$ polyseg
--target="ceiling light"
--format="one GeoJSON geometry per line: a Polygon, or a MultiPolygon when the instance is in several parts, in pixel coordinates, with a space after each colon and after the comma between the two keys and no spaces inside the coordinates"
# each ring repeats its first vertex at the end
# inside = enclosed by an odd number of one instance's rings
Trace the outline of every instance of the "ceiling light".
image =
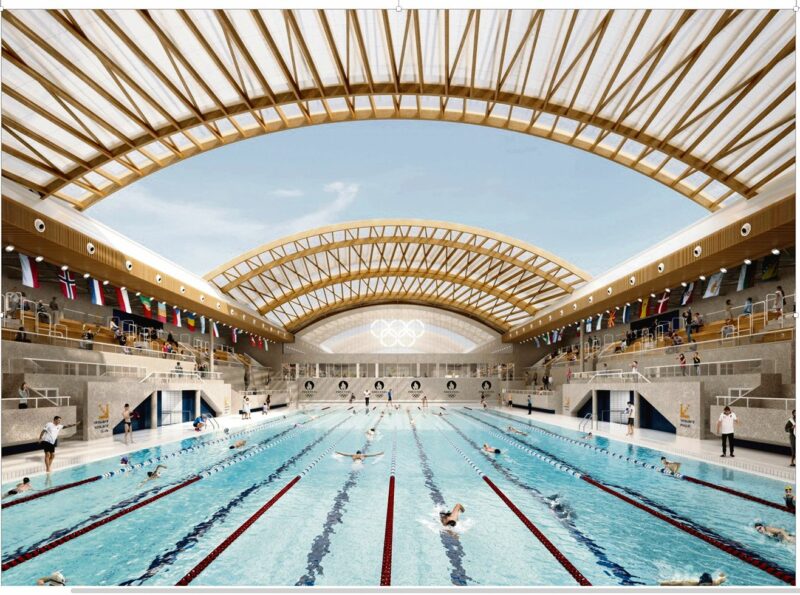
{"type": "Polygon", "coordinates": [[[141,292],[137,291],[135,294],[137,297],[141,295],[141,292]]]}
{"type": "Polygon", "coordinates": [[[5,247],[5,251],[8,252],[13,252],[15,248],[13,245],[8,245],[5,247]]]}
{"type": "Polygon", "coordinates": [[[665,292],[667,293],[671,293],[671,289],[669,288],[665,288],[665,292]]]}
{"type": "Polygon", "coordinates": [[[35,259],[36,262],[39,263],[43,261],[44,259],[44,257],[42,256],[37,256],[35,259]]]}
{"type": "Polygon", "coordinates": [[[778,249],[772,249],[771,252],[774,255],[778,255],[780,254],[780,250],[778,249]]]}
{"type": "Polygon", "coordinates": [[[638,298],[637,301],[641,303],[643,301],[642,298],[638,298]]]}
{"type": "Polygon", "coordinates": [[[750,264],[751,266],[752,262],[750,259],[745,259],[744,262],[744,264],[749,266],[750,264]]]}
{"type": "MultiPolygon", "coordinates": [[[[90,274],[88,273],[84,273],[83,276],[84,279],[88,279],[90,276],[90,274]]],[[[62,269],[63,271],[63,268],[62,269]]]]}
{"type": "Polygon", "coordinates": [[[705,281],[706,279],[707,278],[703,275],[700,275],[699,278],[700,281],[705,281]]]}
{"type": "Polygon", "coordinates": [[[681,286],[685,288],[686,286],[687,288],[687,283],[685,282],[681,282],[681,286]]]}
{"type": "Polygon", "coordinates": [[[655,298],[656,296],[656,294],[655,293],[651,293],[650,296],[651,298],[655,298]]]}
{"type": "Polygon", "coordinates": [[[721,269],[720,267],[720,272],[724,274],[725,273],[727,273],[727,269],[723,267],[721,269]]]}
{"type": "Polygon", "coordinates": [[[101,283],[105,286],[107,286],[109,283],[109,281],[107,280],[105,280],[101,283]]]}
{"type": "Polygon", "coordinates": [[[67,265],[63,265],[62,267],[61,265],[61,270],[63,271],[67,271],[69,267],[67,265]]]}

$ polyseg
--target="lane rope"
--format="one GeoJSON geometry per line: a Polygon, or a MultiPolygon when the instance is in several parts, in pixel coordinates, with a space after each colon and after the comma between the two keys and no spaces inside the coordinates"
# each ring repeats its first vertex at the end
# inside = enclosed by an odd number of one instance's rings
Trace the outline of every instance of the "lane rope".
{"type": "Polygon", "coordinates": [[[393,440],[389,484],[387,500],[387,507],[385,527],[380,586],[391,586],[392,562],[393,532],[394,500],[395,488],[396,456],[396,430],[393,440]]]}

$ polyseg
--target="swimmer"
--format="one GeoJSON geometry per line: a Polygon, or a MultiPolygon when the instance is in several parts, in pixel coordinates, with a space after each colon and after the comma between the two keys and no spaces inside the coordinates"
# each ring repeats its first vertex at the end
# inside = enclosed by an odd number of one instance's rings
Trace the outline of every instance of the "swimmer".
{"type": "Polygon", "coordinates": [[[138,487],[140,487],[146,483],[153,480],[160,478],[162,469],[167,469],[167,467],[163,465],[159,464],[153,471],[147,471],[147,478],[140,483],[138,487]]]}
{"type": "Polygon", "coordinates": [[[501,453],[500,449],[492,447],[486,443],[484,443],[482,447],[483,451],[484,451],[491,454],[499,454],[501,453]]]}
{"type": "Polygon", "coordinates": [[[237,440],[234,444],[229,446],[229,449],[236,449],[244,447],[247,441],[243,439],[237,440]]]}
{"type": "Polygon", "coordinates": [[[442,525],[449,527],[455,527],[459,518],[460,514],[465,512],[465,508],[458,502],[451,511],[439,513],[439,518],[442,525]]]}
{"type": "Polygon", "coordinates": [[[587,440],[593,437],[593,436],[592,432],[588,432],[588,433],[582,436],[581,439],[583,440],[587,440]]]}
{"type": "Polygon", "coordinates": [[[507,427],[507,431],[510,433],[526,436],[528,434],[517,429],[510,425],[507,427]]]}
{"type": "Polygon", "coordinates": [[[371,428],[365,433],[368,439],[372,439],[375,435],[375,428],[371,428]]]}
{"type": "Polygon", "coordinates": [[[28,477],[24,477],[22,482],[18,483],[15,487],[7,492],[2,498],[4,499],[8,497],[13,496],[29,491],[38,491],[33,489],[30,483],[30,479],[28,477]]]}
{"type": "Polygon", "coordinates": [[[662,455],[661,460],[664,469],[669,470],[673,474],[678,474],[681,466],[680,462],[669,461],[664,457],[662,455]]]}
{"type": "Polygon", "coordinates": [[[720,572],[717,578],[713,578],[709,573],[704,573],[697,579],[688,579],[674,580],[660,581],[660,586],[718,586],[726,582],[727,578],[725,572],[720,572]]]}
{"type": "Polygon", "coordinates": [[[560,494],[556,494],[547,498],[549,506],[559,519],[575,518],[577,516],[570,506],[562,501],[560,494]]]}
{"type": "Polygon", "coordinates": [[[123,465],[127,466],[130,462],[128,457],[127,456],[123,456],[120,460],[120,464],[123,465]]]}
{"type": "Polygon", "coordinates": [[[202,431],[206,424],[205,418],[202,415],[195,418],[192,424],[196,432],[197,431],[202,431]]]}
{"type": "Polygon", "coordinates": [[[785,487],[784,498],[786,507],[791,510],[794,510],[796,505],[795,497],[793,494],[793,490],[792,486],[788,485],[785,487]]]}
{"type": "Polygon", "coordinates": [[[362,461],[370,457],[375,457],[380,456],[384,454],[383,452],[372,454],[364,454],[359,450],[354,453],[343,453],[336,450],[336,454],[347,457],[351,457],[353,461],[362,461]]]}
{"type": "Polygon", "coordinates": [[[766,525],[760,522],[756,522],[754,525],[755,530],[765,536],[772,539],[786,543],[795,543],[795,536],[783,529],[766,525]]]}
{"type": "Polygon", "coordinates": [[[50,575],[43,577],[39,578],[36,582],[37,586],[65,586],[67,582],[61,571],[56,571],[50,575]]]}

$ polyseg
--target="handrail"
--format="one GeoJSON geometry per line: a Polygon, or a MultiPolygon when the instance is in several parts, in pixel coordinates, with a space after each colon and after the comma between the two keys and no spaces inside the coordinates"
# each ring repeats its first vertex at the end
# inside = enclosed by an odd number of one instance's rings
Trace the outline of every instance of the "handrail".
{"type": "Polygon", "coordinates": [[[133,376],[137,377],[147,375],[147,369],[141,366],[133,366],[118,364],[112,364],[104,362],[85,362],[69,360],[50,359],[40,358],[27,358],[22,358],[24,363],[31,363],[36,368],[33,373],[51,373],[53,372],[39,371],[43,364],[59,364],[59,370],[57,373],[65,375],[112,376],[133,376]],[[81,374],[81,368],[88,372],[94,368],[94,374],[86,373],[81,374]],[[101,373],[101,369],[105,370],[101,373]]]}
{"type": "Polygon", "coordinates": [[[588,412],[583,418],[578,427],[578,431],[581,432],[585,431],[585,425],[592,420],[593,416],[592,412],[588,412]]]}
{"type": "MultiPolygon", "coordinates": [[[[48,401],[52,407],[56,407],[69,406],[71,397],[66,395],[61,395],[53,398],[45,397],[29,397],[25,399],[26,403],[33,402],[33,408],[44,408],[39,406],[39,401],[48,401]],[[60,401],[66,399],[66,403],[60,403],[60,401]],[[53,399],[59,400],[59,403],[55,403],[53,399]]],[[[24,399],[17,397],[3,397],[2,402],[16,401],[18,403],[24,399]]]]}
{"type": "Polygon", "coordinates": [[[519,394],[528,395],[547,396],[554,395],[556,391],[541,389],[526,390],[524,389],[503,389],[502,392],[504,394],[519,394]]]}
{"type": "Polygon", "coordinates": [[[608,369],[606,370],[597,370],[591,371],[575,372],[572,374],[572,378],[580,379],[584,378],[590,378],[599,373],[621,373],[624,371],[621,369],[608,369]]]}
{"type": "Polygon", "coordinates": [[[718,361],[695,364],[689,361],[684,365],[674,364],[645,367],[645,375],[649,378],[673,377],[685,374],[691,376],[730,375],[740,373],[766,373],[766,361],[760,358],[718,361]],[[734,371],[738,368],[746,367],[745,371],[734,371]]]}
{"type": "MultiPolygon", "coordinates": [[[[731,406],[738,403],[743,400],[745,401],[744,407],[749,408],[750,406],[750,401],[776,401],[783,404],[783,410],[788,410],[789,404],[794,402],[796,400],[789,398],[765,397],[733,396],[727,395],[720,395],[715,397],[717,406],[731,406]]],[[[770,409],[767,407],[759,407],[763,409],[770,409]]]]}
{"type": "MultiPolygon", "coordinates": [[[[176,353],[165,353],[160,350],[154,350],[146,348],[131,346],[123,346],[95,341],[91,341],[93,351],[120,353],[128,355],[137,355],[149,357],[157,357],[163,359],[170,359],[183,361],[193,363],[196,361],[193,355],[183,355],[176,353]]],[[[38,337],[44,339],[44,342],[56,346],[56,342],[64,342],[64,345],[57,345],[64,347],[81,349],[80,344],[86,344],[86,340],[47,335],[26,330],[25,332],[27,337],[38,337]]],[[[16,332],[19,329],[15,329],[4,322],[3,324],[5,329],[16,332]]],[[[4,319],[5,322],[11,319],[4,319]]]]}
{"type": "Polygon", "coordinates": [[[148,372],[139,382],[142,383],[152,380],[164,380],[166,381],[184,378],[193,379],[203,382],[199,373],[194,371],[186,371],[182,370],[180,371],[159,372],[155,371],[148,372]]]}
{"type": "Polygon", "coordinates": [[[640,379],[649,384],[650,380],[636,370],[628,372],[598,372],[590,378],[589,383],[595,382],[594,381],[599,378],[618,379],[624,382],[628,380],[636,382],[640,379]]]}

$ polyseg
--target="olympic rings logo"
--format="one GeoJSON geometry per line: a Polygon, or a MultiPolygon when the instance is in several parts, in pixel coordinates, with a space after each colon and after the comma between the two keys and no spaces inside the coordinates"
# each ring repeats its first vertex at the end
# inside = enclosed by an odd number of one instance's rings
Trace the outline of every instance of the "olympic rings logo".
{"type": "Polygon", "coordinates": [[[425,329],[424,323],[418,319],[406,320],[394,319],[390,320],[382,319],[377,319],[371,323],[370,333],[377,339],[378,339],[383,347],[401,347],[408,348],[414,345],[416,341],[424,335],[425,329]]]}

